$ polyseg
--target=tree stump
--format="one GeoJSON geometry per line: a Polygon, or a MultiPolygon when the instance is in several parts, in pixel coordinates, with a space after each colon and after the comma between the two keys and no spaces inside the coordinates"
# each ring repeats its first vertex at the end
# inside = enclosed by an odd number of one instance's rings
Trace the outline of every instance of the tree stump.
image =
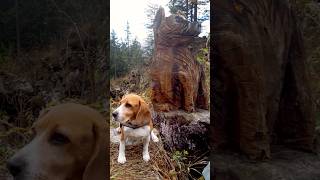
{"type": "Polygon", "coordinates": [[[197,36],[200,32],[200,24],[196,22],[188,22],[184,17],[177,15],[173,15],[165,17],[164,9],[160,7],[156,15],[154,23],[154,30],[155,46],[152,64],[151,63],[150,73],[152,82],[151,85],[152,90],[151,95],[151,99],[154,111],[153,118],[156,126],[160,127],[160,133],[163,137],[166,148],[172,150],[206,151],[208,150],[208,129],[210,121],[208,107],[208,91],[205,83],[206,79],[203,67],[196,59],[196,45],[200,42],[197,36]]]}
{"type": "Polygon", "coordinates": [[[210,116],[210,112],[206,110],[197,110],[197,112],[192,113],[188,113],[181,110],[165,112],[154,112],[153,117],[154,123],[158,126],[164,141],[166,149],[175,150],[181,150],[181,149],[193,151],[193,152],[197,151],[204,152],[209,149],[209,134],[210,116]]]}

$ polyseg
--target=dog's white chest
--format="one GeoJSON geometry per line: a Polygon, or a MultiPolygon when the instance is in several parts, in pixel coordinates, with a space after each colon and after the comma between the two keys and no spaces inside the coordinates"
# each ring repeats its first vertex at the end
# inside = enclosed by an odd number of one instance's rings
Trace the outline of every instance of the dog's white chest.
{"type": "Polygon", "coordinates": [[[138,128],[135,129],[128,127],[125,126],[124,129],[124,136],[128,138],[142,138],[146,137],[150,135],[150,128],[149,126],[145,126],[138,128]]]}

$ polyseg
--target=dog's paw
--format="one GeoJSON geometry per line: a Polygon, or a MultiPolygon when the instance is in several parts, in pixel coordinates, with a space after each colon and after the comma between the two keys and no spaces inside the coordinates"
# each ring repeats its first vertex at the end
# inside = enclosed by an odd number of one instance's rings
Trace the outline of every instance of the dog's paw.
{"type": "Polygon", "coordinates": [[[143,160],[146,162],[148,162],[150,159],[149,153],[143,153],[143,160]]]}
{"type": "Polygon", "coordinates": [[[154,128],[151,132],[151,138],[153,142],[159,142],[159,139],[156,134],[158,134],[158,133],[154,128]]]}
{"type": "Polygon", "coordinates": [[[154,142],[159,142],[159,141],[158,137],[154,134],[153,135],[152,133],[151,138],[153,141],[154,142]]]}
{"type": "Polygon", "coordinates": [[[118,161],[117,159],[118,163],[123,164],[126,162],[126,157],[124,156],[118,156],[118,161]]]}

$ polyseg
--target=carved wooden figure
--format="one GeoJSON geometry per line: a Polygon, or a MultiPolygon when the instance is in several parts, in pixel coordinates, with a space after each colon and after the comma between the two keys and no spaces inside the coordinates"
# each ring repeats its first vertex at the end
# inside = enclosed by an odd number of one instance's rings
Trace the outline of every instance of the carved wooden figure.
{"type": "Polygon", "coordinates": [[[208,109],[208,91],[205,82],[205,77],[204,70],[191,51],[190,46],[195,40],[201,29],[201,25],[196,22],[188,22],[183,16],[173,15],[166,17],[165,16],[164,8],[160,7],[156,15],[154,25],[155,51],[151,68],[152,88],[152,101],[155,111],[168,111],[182,109],[191,112],[195,111],[195,108],[208,109]]]}

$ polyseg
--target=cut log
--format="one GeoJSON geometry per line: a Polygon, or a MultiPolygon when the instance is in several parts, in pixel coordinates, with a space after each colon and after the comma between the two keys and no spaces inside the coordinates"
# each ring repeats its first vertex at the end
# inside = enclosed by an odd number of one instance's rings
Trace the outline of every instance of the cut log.
{"type": "Polygon", "coordinates": [[[209,138],[210,113],[210,112],[206,110],[197,110],[197,112],[192,113],[188,113],[181,110],[165,112],[153,112],[153,120],[155,124],[159,129],[161,135],[165,145],[165,148],[171,150],[186,150],[196,152],[194,151],[206,152],[209,148],[208,142],[209,138]]]}

